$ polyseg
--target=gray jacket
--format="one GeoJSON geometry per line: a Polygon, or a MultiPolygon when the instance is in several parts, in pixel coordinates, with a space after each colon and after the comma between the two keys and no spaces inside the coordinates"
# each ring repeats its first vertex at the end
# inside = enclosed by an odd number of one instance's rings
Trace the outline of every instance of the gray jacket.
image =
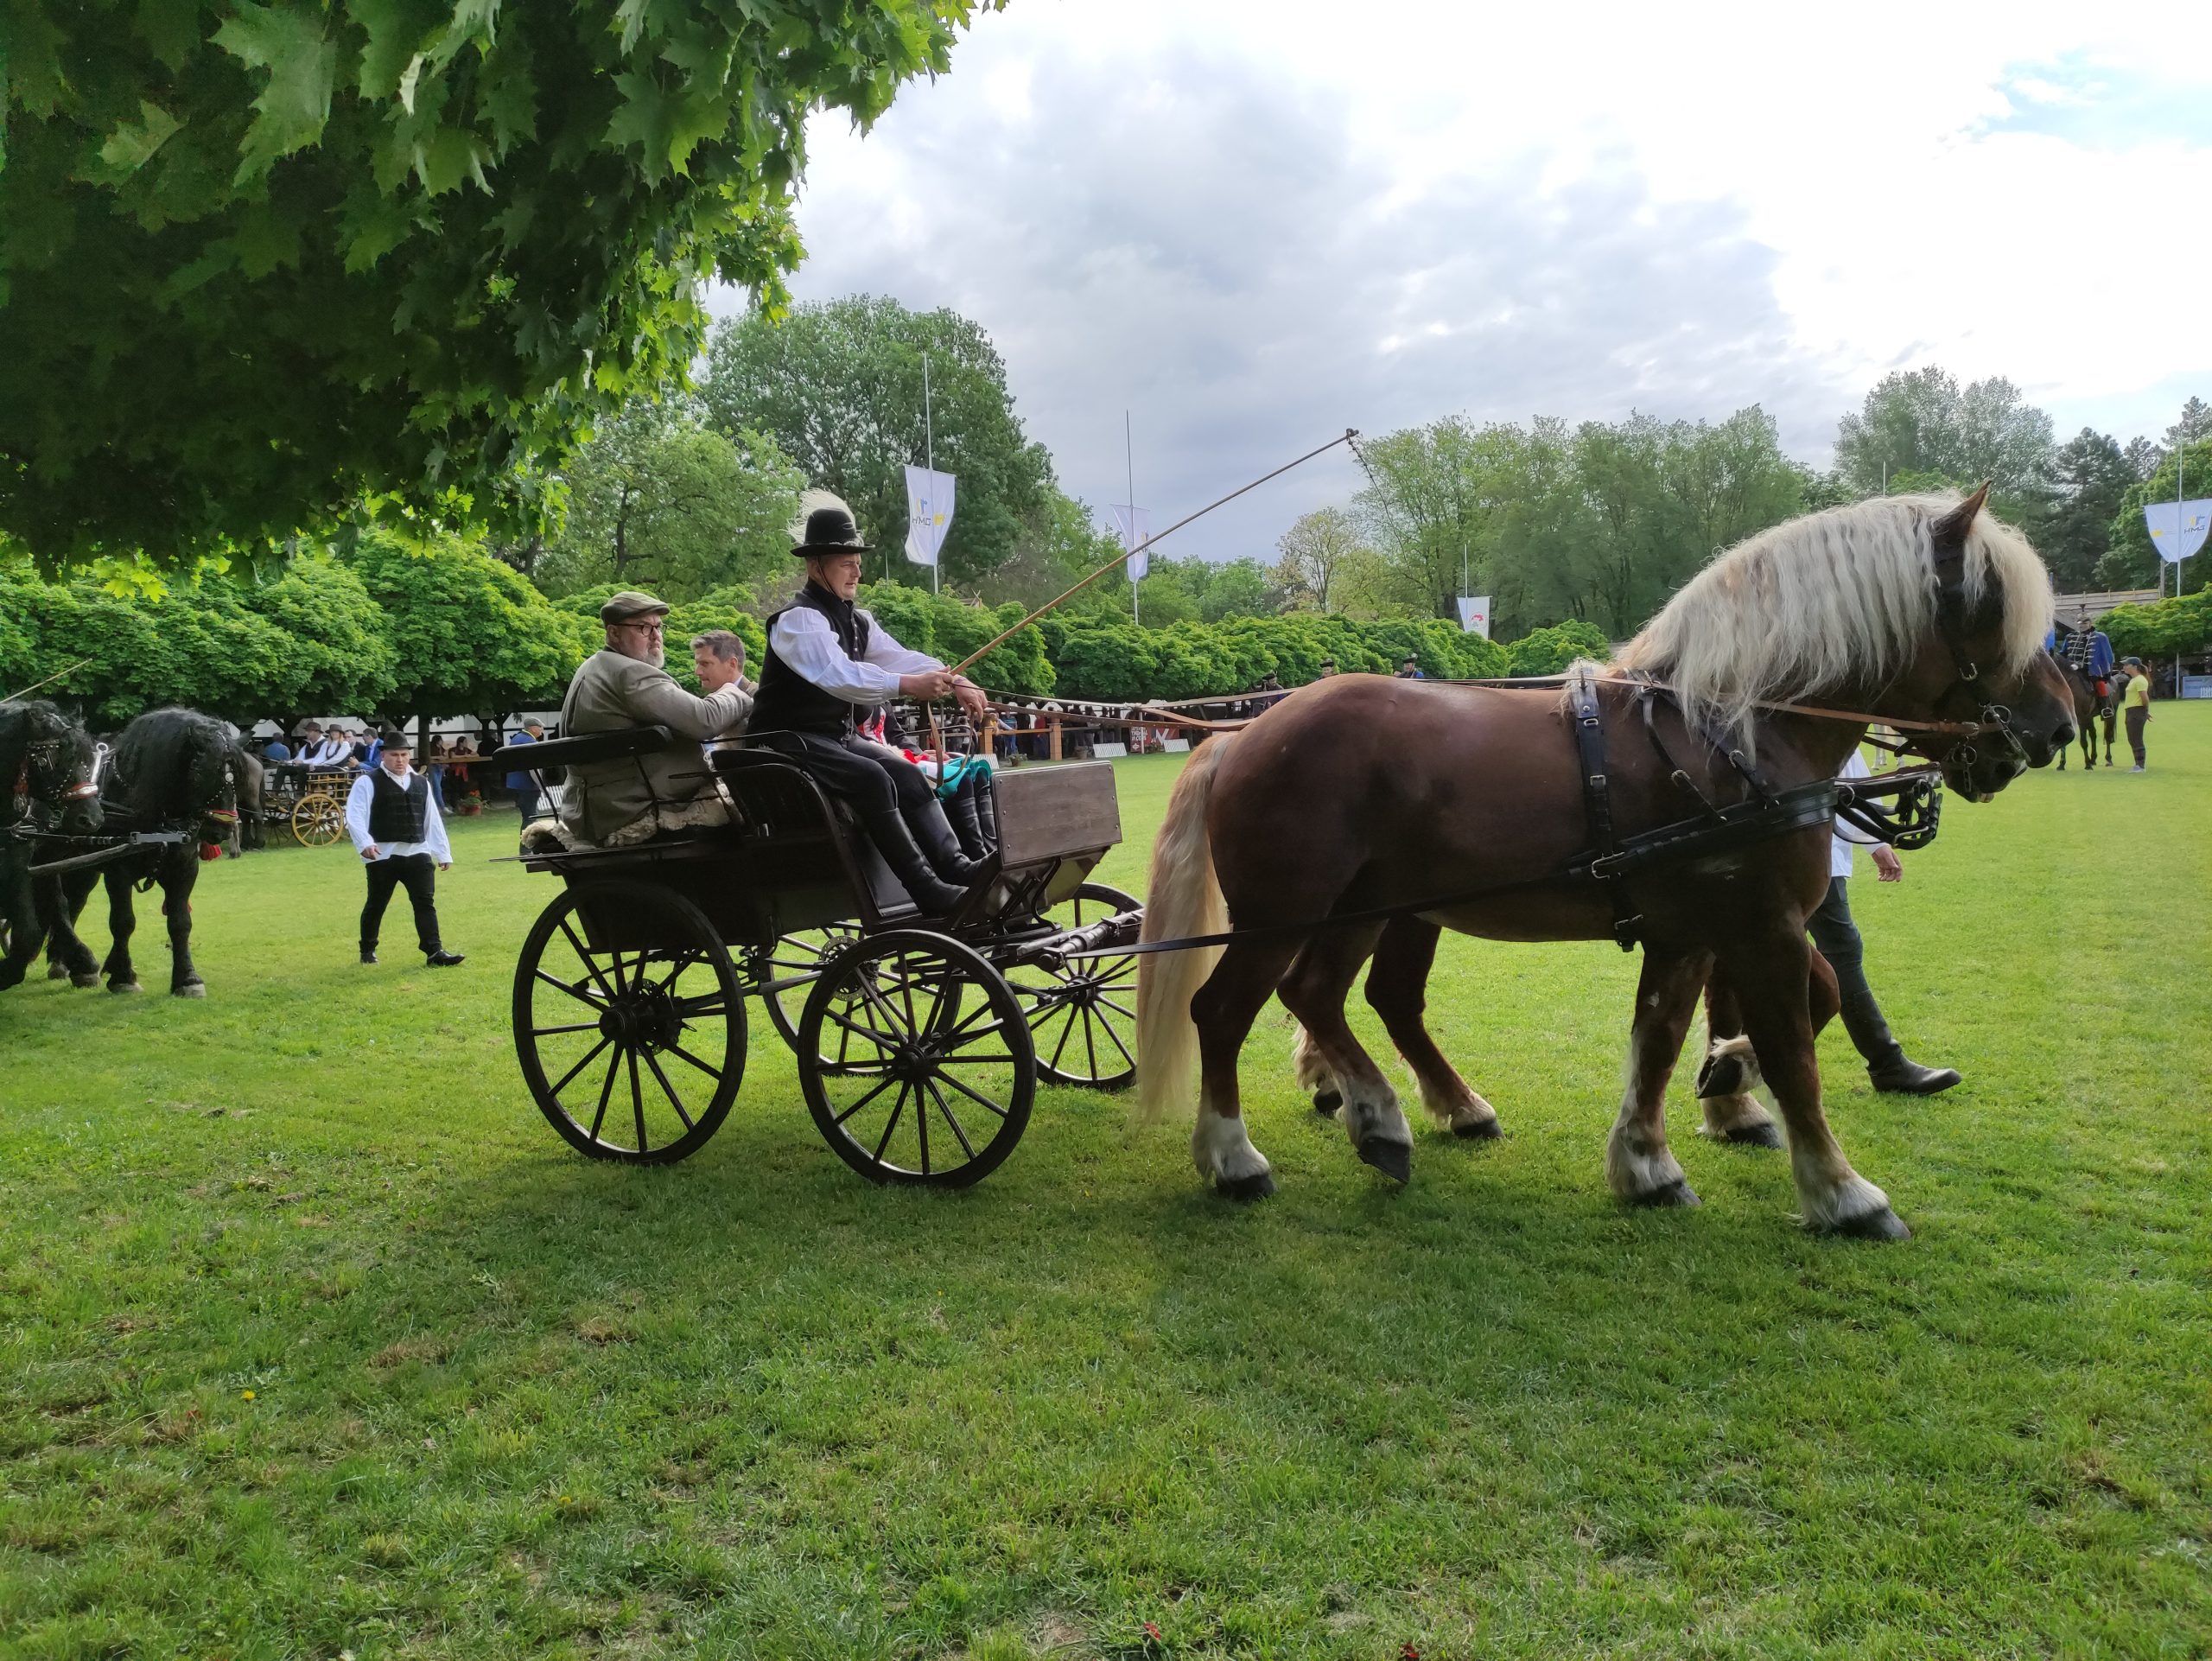
{"type": "Polygon", "coordinates": [[[581,665],[564,697],[561,719],[563,735],[577,735],[655,725],[665,726],[682,741],[664,753],[571,767],[562,818],[578,835],[598,843],[649,812],[655,797],[664,803],[683,803],[710,789],[710,777],[696,741],[741,733],[753,707],[753,696],[734,684],[702,698],[687,692],[663,669],[603,648],[581,665]]]}

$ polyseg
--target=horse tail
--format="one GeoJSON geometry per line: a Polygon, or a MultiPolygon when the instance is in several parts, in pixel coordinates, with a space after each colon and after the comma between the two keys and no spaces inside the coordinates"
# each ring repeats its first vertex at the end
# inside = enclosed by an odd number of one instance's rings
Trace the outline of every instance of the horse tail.
{"type": "MultiPolygon", "coordinates": [[[[1215,773],[1233,739],[1222,734],[1202,745],[1178,779],[1154,848],[1141,939],[1148,941],[1221,932],[1228,926],[1227,910],[1209,846],[1205,819],[1215,773]]],[[[1198,1029],[1191,1014],[1191,1002],[1221,957],[1221,947],[1147,954],[1139,959],[1137,1000],[1140,1113],[1149,1121],[1188,1096],[1198,1053],[1198,1029]]]]}

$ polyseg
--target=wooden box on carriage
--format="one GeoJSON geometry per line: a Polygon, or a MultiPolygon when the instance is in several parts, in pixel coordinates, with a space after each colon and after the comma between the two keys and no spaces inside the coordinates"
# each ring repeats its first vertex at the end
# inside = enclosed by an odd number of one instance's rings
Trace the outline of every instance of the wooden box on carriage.
{"type": "Polygon", "coordinates": [[[998,811],[1002,860],[1007,868],[1014,869],[1055,858],[1100,856],[1121,841],[1117,797],[1110,764],[1092,762],[1028,767],[996,773],[993,781],[998,811]]]}

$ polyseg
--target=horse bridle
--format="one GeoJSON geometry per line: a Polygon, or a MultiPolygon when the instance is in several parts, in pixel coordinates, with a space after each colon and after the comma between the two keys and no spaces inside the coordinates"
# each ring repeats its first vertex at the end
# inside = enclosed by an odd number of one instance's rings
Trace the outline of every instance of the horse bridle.
{"type": "Polygon", "coordinates": [[[99,795],[99,775],[106,754],[105,745],[97,746],[93,767],[82,781],[57,788],[46,780],[60,769],[66,748],[71,747],[72,734],[27,741],[13,794],[48,803],[63,809],[99,795]]]}

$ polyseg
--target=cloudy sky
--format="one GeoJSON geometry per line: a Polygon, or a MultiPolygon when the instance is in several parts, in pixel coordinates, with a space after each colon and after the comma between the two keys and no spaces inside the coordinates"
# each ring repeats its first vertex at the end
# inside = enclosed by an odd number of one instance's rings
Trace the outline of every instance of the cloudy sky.
{"type": "MultiPolygon", "coordinates": [[[[971,315],[995,337],[1029,430],[1052,450],[1065,486],[1093,505],[1123,500],[1122,411],[1133,414],[1137,495],[1160,524],[1352,425],[1374,434],[1441,417],[1717,417],[1755,401],[1775,415],[1791,453],[1825,464],[1837,417],[1887,370],[1936,361],[1963,378],[2008,374],[2069,433],[2088,423],[2126,436],[2162,430],[2189,392],[2212,397],[2212,4],[1978,3],[1491,6],[1417,0],[1019,0],[979,20],[944,80],[915,85],[865,139],[818,122],[800,224],[812,253],[795,287],[803,299],[867,290],[971,315]]],[[[1349,496],[1357,472],[1340,451],[1181,534],[1169,551],[1264,555],[1298,512],[1349,496]]]]}

